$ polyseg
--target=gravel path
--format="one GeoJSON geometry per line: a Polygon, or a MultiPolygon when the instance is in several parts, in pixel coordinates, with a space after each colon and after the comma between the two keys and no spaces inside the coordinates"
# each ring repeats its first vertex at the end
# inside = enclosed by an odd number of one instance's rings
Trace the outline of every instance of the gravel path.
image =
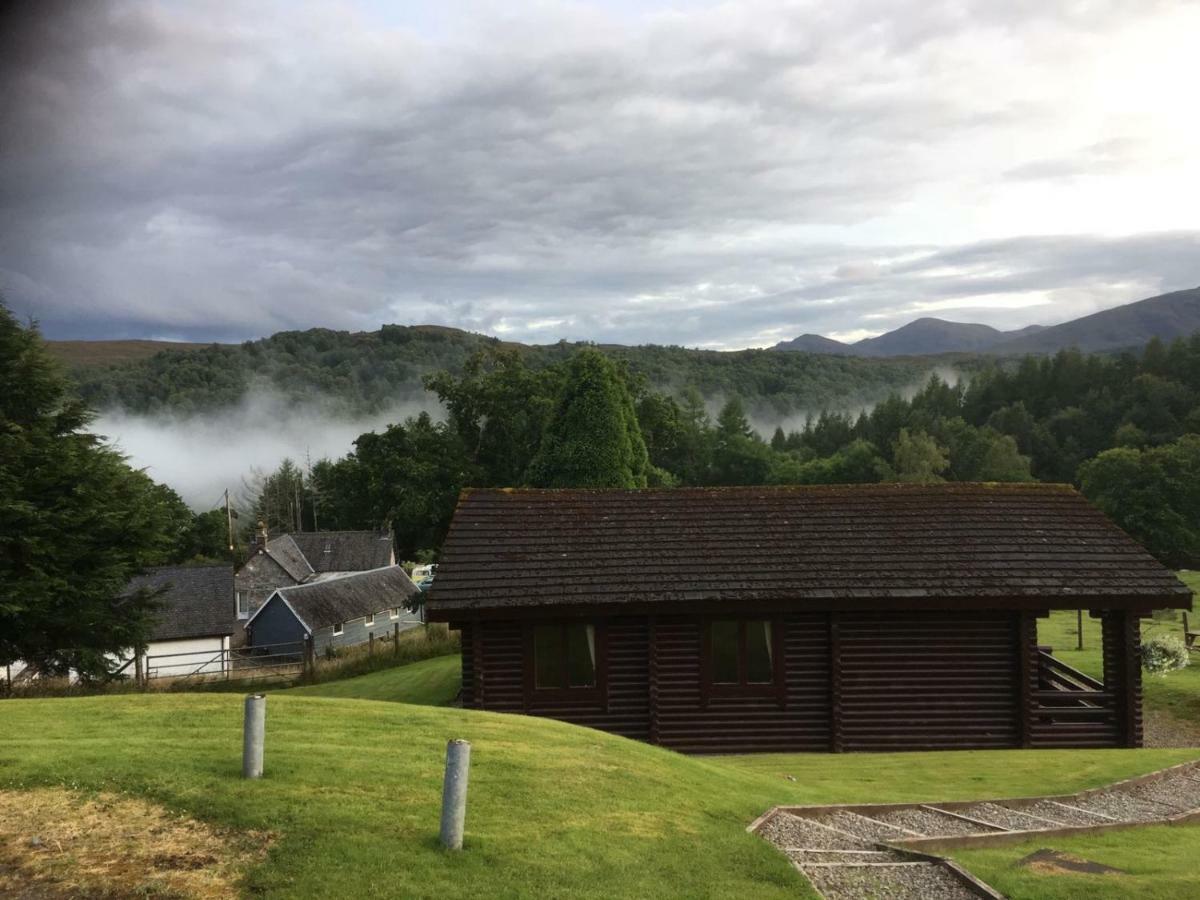
{"type": "Polygon", "coordinates": [[[986,832],[987,829],[953,817],[917,808],[892,810],[872,816],[889,824],[893,824],[925,836],[956,836],[986,832]]]}
{"type": "Polygon", "coordinates": [[[1037,830],[1055,827],[1055,823],[1038,818],[992,803],[981,803],[955,811],[1003,829],[1015,831],[1026,830],[1037,830]]]}
{"type": "Polygon", "coordinates": [[[964,885],[949,871],[941,866],[923,864],[880,867],[847,867],[806,869],[805,873],[824,896],[830,900],[978,900],[978,896],[964,885]]]}
{"type": "Polygon", "coordinates": [[[825,815],[813,817],[818,821],[855,835],[863,840],[873,843],[890,840],[901,839],[914,836],[899,828],[851,812],[838,811],[825,815]]]}
{"type": "Polygon", "coordinates": [[[980,896],[945,865],[898,852],[879,849],[879,844],[914,837],[909,832],[928,837],[949,837],[1018,831],[1052,831],[1058,827],[1159,821],[1187,810],[1200,808],[1200,764],[1139,784],[1113,786],[1085,797],[1073,796],[1064,803],[1046,800],[1029,803],[980,801],[954,811],[988,825],[980,825],[920,806],[856,813],[852,807],[793,813],[777,812],[757,832],[791,857],[826,900],[963,900],[980,896]]]}
{"type": "Polygon", "coordinates": [[[832,850],[843,849],[874,849],[871,843],[842,835],[821,826],[809,820],[785,813],[781,813],[773,817],[760,831],[761,836],[781,848],[803,848],[832,850]]]}
{"type": "Polygon", "coordinates": [[[1033,814],[1062,823],[1065,826],[1077,826],[1107,824],[1112,820],[1079,809],[1072,804],[1070,809],[1051,801],[1040,801],[1020,807],[1033,814]]]}
{"type": "Polygon", "coordinates": [[[1148,748],[1175,748],[1200,747],[1200,723],[1176,717],[1164,711],[1145,709],[1144,713],[1143,736],[1143,745],[1148,748]]]}
{"type": "Polygon", "coordinates": [[[1074,800],[1071,804],[1085,810],[1097,812],[1120,821],[1132,822],[1158,820],[1172,814],[1170,810],[1158,804],[1145,802],[1134,797],[1126,789],[1108,791],[1087,797],[1074,800]]]}
{"type": "Polygon", "coordinates": [[[1143,800],[1155,801],[1166,804],[1179,812],[1200,808],[1200,781],[1194,781],[1186,777],[1179,777],[1152,782],[1123,789],[1128,795],[1143,800]]]}

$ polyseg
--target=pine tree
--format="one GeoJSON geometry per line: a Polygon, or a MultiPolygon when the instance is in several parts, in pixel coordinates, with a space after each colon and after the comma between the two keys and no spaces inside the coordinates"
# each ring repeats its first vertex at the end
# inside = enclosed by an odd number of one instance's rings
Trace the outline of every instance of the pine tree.
{"type": "Polygon", "coordinates": [[[165,562],[178,536],[153,482],[144,473],[131,469],[119,454],[85,431],[92,413],[73,396],[68,380],[49,355],[35,327],[22,327],[0,302],[0,664],[20,659],[49,674],[74,669],[85,677],[104,673],[112,665],[107,656],[145,645],[158,599],[147,592],[124,595],[128,581],[146,565],[165,562]]]}
{"type": "Polygon", "coordinates": [[[630,392],[624,377],[614,362],[593,349],[582,349],[568,361],[565,380],[538,451],[527,470],[526,481],[533,486],[592,488],[617,487],[632,488],[646,486],[649,461],[630,392]]]}

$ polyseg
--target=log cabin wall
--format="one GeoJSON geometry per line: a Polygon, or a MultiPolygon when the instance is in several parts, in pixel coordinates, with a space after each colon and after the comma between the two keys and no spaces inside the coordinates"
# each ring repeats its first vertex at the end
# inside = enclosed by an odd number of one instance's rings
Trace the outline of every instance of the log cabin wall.
{"type": "Polygon", "coordinates": [[[839,614],[841,734],[845,750],[870,751],[1016,747],[1020,745],[1020,666],[1018,613],[912,612],[839,614]]]}
{"type": "Polygon", "coordinates": [[[1136,661],[1137,618],[1121,613],[1104,616],[1104,653],[1107,690],[1126,697],[1131,671],[1138,694],[1114,704],[1131,724],[1130,738],[1109,716],[1104,727],[1083,727],[1078,718],[1039,717],[1036,614],[1016,612],[903,611],[779,615],[782,689],[746,696],[730,696],[705,688],[704,620],[694,616],[596,618],[600,664],[599,691],[573,698],[547,698],[532,688],[528,622],[483,620],[453,626],[463,630],[463,706],[549,717],[655,743],[686,753],[868,751],[1137,745],[1140,740],[1140,669],[1136,661]]]}
{"type": "Polygon", "coordinates": [[[783,659],[779,661],[784,688],[757,696],[723,696],[718,692],[704,690],[701,644],[704,624],[697,618],[659,618],[657,629],[658,702],[657,707],[658,743],[676,750],[691,753],[821,751],[830,750],[830,691],[829,618],[827,614],[781,616],[783,659]]]}

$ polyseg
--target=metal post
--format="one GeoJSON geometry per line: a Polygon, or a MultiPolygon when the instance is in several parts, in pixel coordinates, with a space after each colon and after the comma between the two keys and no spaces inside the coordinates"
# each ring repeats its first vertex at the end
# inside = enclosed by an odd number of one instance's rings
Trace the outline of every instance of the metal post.
{"type": "Polygon", "coordinates": [[[266,697],[262,694],[246,695],[244,709],[243,778],[252,779],[261,778],[263,771],[266,697]]]}
{"type": "Polygon", "coordinates": [[[369,632],[368,636],[369,654],[369,658],[373,658],[374,652],[374,637],[373,632],[369,632]]]}
{"type": "Polygon", "coordinates": [[[446,762],[440,830],[440,841],[443,847],[450,850],[458,850],[462,849],[470,759],[470,742],[460,739],[452,739],[447,744],[446,762]]]}
{"type": "Polygon", "coordinates": [[[1084,650],[1083,627],[1083,612],[1080,608],[1077,612],[1077,650],[1081,651],[1084,650]]]}
{"type": "Polygon", "coordinates": [[[400,654],[400,643],[399,645],[400,628],[398,623],[394,624],[393,637],[393,646],[394,656],[398,658],[400,654]]]}

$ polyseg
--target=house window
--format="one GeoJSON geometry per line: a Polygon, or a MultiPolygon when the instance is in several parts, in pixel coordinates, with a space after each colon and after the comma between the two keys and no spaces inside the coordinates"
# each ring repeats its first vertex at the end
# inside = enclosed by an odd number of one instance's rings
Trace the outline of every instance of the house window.
{"type": "Polygon", "coordinates": [[[237,619],[246,619],[249,615],[248,605],[242,591],[235,591],[236,605],[237,619]]]}
{"type": "Polygon", "coordinates": [[[389,618],[393,620],[398,619],[400,615],[400,611],[399,608],[391,608],[389,612],[389,618]]]}
{"type": "Polygon", "coordinates": [[[594,688],[597,682],[596,642],[594,625],[578,623],[539,625],[533,628],[534,688],[541,689],[594,688]]]}
{"type": "Polygon", "coordinates": [[[775,648],[772,621],[755,619],[751,620],[713,620],[709,629],[709,680],[715,686],[741,686],[770,685],[775,682],[776,670],[775,648]]]}
{"type": "Polygon", "coordinates": [[[367,627],[373,626],[375,623],[375,615],[373,614],[365,618],[364,625],[367,627]]]}
{"type": "Polygon", "coordinates": [[[336,636],[343,634],[344,627],[344,623],[337,623],[332,626],[332,634],[336,636]]]}

